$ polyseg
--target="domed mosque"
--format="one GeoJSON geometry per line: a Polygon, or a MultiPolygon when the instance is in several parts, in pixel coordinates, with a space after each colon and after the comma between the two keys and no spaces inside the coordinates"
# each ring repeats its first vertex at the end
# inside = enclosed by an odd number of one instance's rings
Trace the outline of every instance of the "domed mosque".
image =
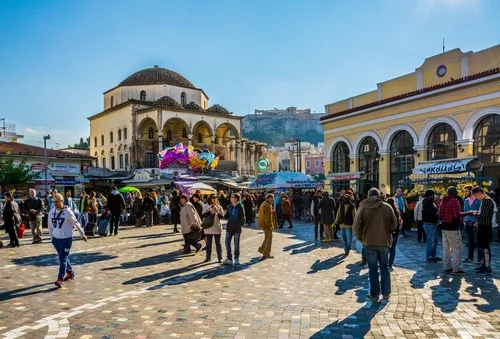
{"type": "Polygon", "coordinates": [[[202,149],[206,147],[220,157],[218,170],[230,172],[236,171],[240,174],[256,174],[255,164],[265,151],[265,144],[241,138],[241,124],[242,116],[236,116],[230,111],[219,104],[209,105],[209,98],[203,89],[196,87],[193,83],[177,72],[156,66],[138,71],[129,76],[117,85],[104,93],[103,111],[89,117],[91,141],[90,153],[97,159],[97,166],[114,171],[130,171],[147,168],[158,168],[157,153],[166,148],[181,143],[202,149]]]}

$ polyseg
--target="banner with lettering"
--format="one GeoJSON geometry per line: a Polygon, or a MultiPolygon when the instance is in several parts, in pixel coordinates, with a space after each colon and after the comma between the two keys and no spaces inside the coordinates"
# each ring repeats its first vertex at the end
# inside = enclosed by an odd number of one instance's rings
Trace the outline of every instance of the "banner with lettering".
{"type": "Polygon", "coordinates": [[[469,163],[476,158],[465,158],[463,159],[443,160],[439,161],[435,161],[421,162],[414,168],[413,173],[416,174],[435,174],[456,173],[460,173],[467,172],[469,163]]]}

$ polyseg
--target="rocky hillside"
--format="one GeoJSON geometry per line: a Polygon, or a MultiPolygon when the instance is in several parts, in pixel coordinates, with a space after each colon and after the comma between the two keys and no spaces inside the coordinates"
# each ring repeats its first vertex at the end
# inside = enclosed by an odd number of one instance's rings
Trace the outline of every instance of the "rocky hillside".
{"type": "Polygon", "coordinates": [[[323,129],[319,122],[322,114],[311,114],[309,115],[249,115],[245,116],[242,122],[243,132],[243,137],[254,140],[265,142],[269,145],[276,146],[283,145],[284,142],[293,138],[308,142],[315,144],[319,142],[323,142],[324,138],[323,129]]]}

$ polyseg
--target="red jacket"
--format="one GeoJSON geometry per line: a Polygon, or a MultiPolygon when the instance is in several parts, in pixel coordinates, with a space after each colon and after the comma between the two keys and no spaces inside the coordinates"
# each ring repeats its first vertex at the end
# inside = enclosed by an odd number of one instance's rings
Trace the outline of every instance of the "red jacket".
{"type": "Polygon", "coordinates": [[[447,196],[443,198],[442,203],[439,209],[439,218],[442,222],[441,227],[444,230],[458,230],[459,228],[460,219],[466,215],[465,213],[460,211],[460,204],[457,198],[453,196],[447,196]]]}

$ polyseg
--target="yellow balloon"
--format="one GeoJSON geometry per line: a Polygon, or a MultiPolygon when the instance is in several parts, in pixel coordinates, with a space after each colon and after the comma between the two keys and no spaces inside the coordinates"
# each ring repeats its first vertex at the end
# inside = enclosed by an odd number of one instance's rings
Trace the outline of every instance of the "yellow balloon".
{"type": "Polygon", "coordinates": [[[212,168],[216,168],[218,165],[219,157],[216,157],[212,162],[210,167],[212,168]]]}

